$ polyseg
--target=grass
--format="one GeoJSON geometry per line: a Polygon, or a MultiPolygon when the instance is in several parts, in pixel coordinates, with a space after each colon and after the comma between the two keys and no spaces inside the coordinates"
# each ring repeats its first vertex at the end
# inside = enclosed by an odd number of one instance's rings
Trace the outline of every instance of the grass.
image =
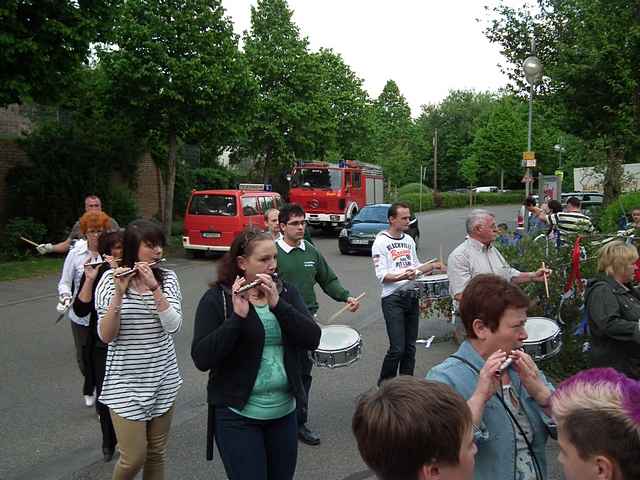
{"type": "Polygon", "coordinates": [[[33,278],[45,276],[54,273],[60,273],[64,262],[64,257],[56,257],[48,258],[30,258],[26,260],[16,261],[0,261],[0,282],[5,281],[9,281],[26,278],[33,278]]]}

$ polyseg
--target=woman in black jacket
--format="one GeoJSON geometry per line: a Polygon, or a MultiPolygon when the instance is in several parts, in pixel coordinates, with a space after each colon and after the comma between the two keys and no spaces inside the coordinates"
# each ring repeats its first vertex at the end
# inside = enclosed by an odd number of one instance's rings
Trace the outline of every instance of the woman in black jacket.
{"type": "Polygon", "coordinates": [[[633,286],[635,263],[638,259],[638,253],[636,247],[620,241],[612,241],[601,248],[598,253],[598,270],[600,274],[589,282],[585,296],[585,300],[591,337],[591,348],[590,355],[593,367],[611,367],[634,379],[640,379],[640,290],[633,286]]]}
{"type": "MultiPolygon", "coordinates": [[[[78,292],[73,304],[73,310],[80,318],[90,314],[90,320],[86,351],[87,362],[89,366],[87,374],[92,377],[96,387],[96,400],[101,393],[105,372],[107,352],[107,345],[100,340],[97,333],[97,313],[95,307],[95,290],[101,277],[108,269],[117,267],[117,260],[122,259],[123,235],[121,231],[102,233],[98,239],[98,251],[105,262],[98,266],[85,265],[78,292]]],[[[97,399],[95,405],[100,421],[102,433],[102,450],[105,463],[110,461],[114,454],[116,443],[116,436],[108,408],[97,399]]]]}
{"type": "Polygon", "coordinates": [[[201,299],[196,314],[191,354],[197,368],[209,372],[208,392],[209,416],[207,455],[211,459],[213,432],[228,476],[231,480],[285,480],[294,478],[297,455],[297,427],[295,411],[296,402],[304,401],[304,390],[301,382],[298,350],[316,350],[320,339],[320,329],[308,311],[300,294],[292,285],[271,279],[277,268],[277,251],[270,234],[246,229],[234,241],[229,252],[220,262],[217,280],[201,299]],[[243,285],[258,280],[257,286],[241,293],[236,292],[243,285]]]}

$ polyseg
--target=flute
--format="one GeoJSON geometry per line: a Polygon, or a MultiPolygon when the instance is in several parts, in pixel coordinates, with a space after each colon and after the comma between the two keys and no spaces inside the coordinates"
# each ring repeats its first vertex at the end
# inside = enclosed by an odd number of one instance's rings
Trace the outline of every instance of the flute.
{"type": "MultiPolygon", "coordinates": [[[[127,276],[133,274],[137,272],[137,267],[134,267],[128,270],[114,275],[115,278],[119,278],[125,276],[127,276]]],[[[166,261],[166,259],[162,258],[148,264],[149,267],[151,267],[158,264],[159,263],[166,261]]]]}
{"type": "MultiPolygon", "coordinates": [[[[251,289],[259,285],[264,282],[259,278],[255,280],[240,287],[233,293],[238,294],[239,294],[251,289]]],[[[278,277],[277,273],[273,272],[275,273],[271,274],[271,278],[275,281],[276,281],[278,277]]]]}
{"type": "MultiPolygon", "coordinates": [[[[93,267],[99,266],[105,263],[109,263],[108,262],[107,260],[101,260],[103,261],[98,261],[92,262],[85,264],[85,265],[93,267]]],[[[120,258],[119,258],[112,260],[119,263],[122,259],[120,258]]]]}
{"type": "MultiPolygon", "coordinates": [[[[514,361],[515,360],[513,357],[509,356],[499,367],[498,371],[495,373],[498,375],[502,374],[514,361]]],[[[510,355],[514,352],[513,351],[509,353],[511,354],[510,355]]]]}

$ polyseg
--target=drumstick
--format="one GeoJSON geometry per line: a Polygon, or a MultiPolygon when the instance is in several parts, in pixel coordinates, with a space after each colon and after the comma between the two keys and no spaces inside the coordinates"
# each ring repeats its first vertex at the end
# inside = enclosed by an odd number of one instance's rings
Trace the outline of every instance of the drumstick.
{"type": "Polygon", "coordinates": [[[443,259],[443,246],[444,245],[440,244],[440,253],[439,260],[441,264],[444,264],[443,259]]]}
{"type": "MultiPolygon", "coordinates": [[[[347,310],[349,306],[347,303],[345,306],[344,306],[330,317],[327,323],[332,323],[336,318],[347,310]]],[[[363,292],[354,300],[359,301],[366,295],[366,292],[363,292]]]]}
{"type": "MultiPolygon", "coordinates": [[[[548,282],[547,276],[546,272],[543,272],[543,276],[544,280],[545,288],[547,299],[549,299],[550,298],[548,282]]],[[[545,263],[543,260],[542,265],[542,269],[545,270],[546,270],[545,263]]]]}
{"type": "Polygon", "coordinates": [[[22,236],[20,236],[20,239],[31,245],[35,247],[36,247],[40,246],[36,243],[22,236]]]}
{"type": "MultiPolygon", "coordinates": [[[[424,272],[420,271],[420,267],[421,268],[438,260],[436,257],[433,258],[423,263],[417,267],[416,268],[417,273],[416,274],[416,278],[420,277],[424,275],[428,275],[424,272]]],[[[432,271],[428,272],[431,273],[431,272],[432,271]]]]}

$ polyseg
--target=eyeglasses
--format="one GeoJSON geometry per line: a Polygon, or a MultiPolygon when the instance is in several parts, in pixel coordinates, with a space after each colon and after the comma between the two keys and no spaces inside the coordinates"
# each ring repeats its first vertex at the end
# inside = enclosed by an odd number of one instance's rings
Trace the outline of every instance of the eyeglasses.
{"type": "Polygon", "coordinates": [[[295,227],[304,226],[306,223],[305,219],[301,221],[295,221],[289,222],[285,225],[295,227]]]}
{"type": "Polygon", "coordinates": [[[88,230],[86,233],[86,235],[99,235],[104,232],[103,231],[103,230],[88,230]]]}

